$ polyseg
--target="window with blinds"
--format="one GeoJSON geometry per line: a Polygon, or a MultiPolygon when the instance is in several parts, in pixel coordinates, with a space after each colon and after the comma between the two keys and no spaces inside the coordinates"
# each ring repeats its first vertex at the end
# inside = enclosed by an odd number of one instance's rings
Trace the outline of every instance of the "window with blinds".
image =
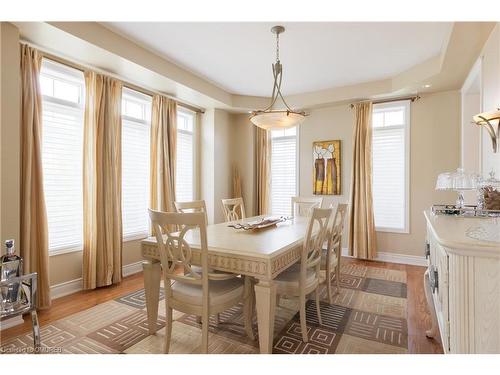
{"type": "Polygon", "coordinates": [[[297,192],[297,130],[294,126],[293,128],[274,130],[271,131],[271,192],[270,196],[271,204],[271,214],[291,215],[291,197],[296,196],[297,192]]]}
{"type": "Polygon", "coordinates": [[[122,92],[122,215],[123,239],[141,238],[148,235],[149,230],[149,220],[148,211],[150,195],[150,141],[152,98],[148,96],[125,87],[122,92]]]}
{"type": "Polygon", "coordinates": [[[372,182],[375,225],[377,231],[408,233],[409,225],[409,144],[410,106],[409,101],[402,101],[373,105],[373,134],[372,157],[373,169],[372,182]]]}
{"type": "Polygon", "coordinates": [[[178,108],[177,117],[177,144],[176,167],[176,201],[192,201],[194,198],[194,165],[195,117],[195,113],[182,108],[178,108]]]}
{"type": "Polygon", "coordinates": [[[40,75],[40,83],[42,95],[42,154],[43,180],[48,226],[49,253],[53,255],[60,251],[81,250],[83,243],[83,197],[82,180],[83,144],[84,86],[84,77],[81,71],[44,59],[42,63],[40,75]]]}

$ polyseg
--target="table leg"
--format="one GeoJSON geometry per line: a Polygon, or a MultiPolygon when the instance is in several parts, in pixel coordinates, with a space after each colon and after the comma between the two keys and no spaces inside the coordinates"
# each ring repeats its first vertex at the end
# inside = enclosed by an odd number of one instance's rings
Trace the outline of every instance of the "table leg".
{"type": "Polygon", "coordinates": [[[261,280],[255,286],[256,305],[258,326],[260,353],[263,354],[271,354],[273,346],[274,327],[274,323],[276,303],[276,285],[271,281],[265,281],[261,280]]]}
{"type": "Polygon", "coordinates": [[[148,260],[142,263],[144,275],[145,295],[148,320],[149,334],[151,335],[155,333],[157,329],[158,308],[160,291],[161,267],[160,262],[148,260]]]}

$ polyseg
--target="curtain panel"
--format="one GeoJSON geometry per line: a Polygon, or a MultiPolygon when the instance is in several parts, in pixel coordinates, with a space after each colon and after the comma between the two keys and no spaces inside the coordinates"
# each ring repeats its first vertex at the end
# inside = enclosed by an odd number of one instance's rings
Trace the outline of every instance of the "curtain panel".
{"type": "Polygon", "coordinates": [[[372,102],[362,102],[355,105],[355,120],[353,136],[353,159],[351,179],[350,207],[349,224],[349,252],[351,256],[364,259],[372,259],[376,257],[376,235],[374,221],[372,193],[372,102]]]}
{"type": "Polygon", "coordinates": [[[176,171],[177,118],[177,105],[175,101],[163,96],[156,95],[153,97],[152,110],[150,179],[150,207],[155,210],[166,212],[175,211],[173,203],[175,199],[176,171]]]}
{"type": "Polygon", "coordinates": [[[109,77],[93,72],[85,72],[86,102],[84,125],[84,164],[83,177],[84,195],[83,199],[84,209],[83,283],[84,289],[92,289],[120,282],[122,278],[122,227],[121,194],[121,111],[122,83],[109,77]]]}
{"type": "Polygon", "coordinates": [[[271,155],[270,135],[268,131],[255,126],[255,164],[256,168],[255,173],[255,182],[256,180],[255,193],[256,198],[255,205],[256,215],[262,215],[267,214],[269,210],[270,182],[270,155],[271,155]]]}
{"type": "Polygon", "coordinates": [[[41,309],[50,307],[51,302],[50,293],[48,255],[48,228],[43,183],[42,150],[42,97],[39,80],[42,56],[37,50],[25,45],[21,45],[21,80],[22,84],[21,121],[21,200],[20,204],[21,224],[20,243],[21,255],[24,261],[24,273],[38,272],[38,294],[37,307],[41,309]]]}

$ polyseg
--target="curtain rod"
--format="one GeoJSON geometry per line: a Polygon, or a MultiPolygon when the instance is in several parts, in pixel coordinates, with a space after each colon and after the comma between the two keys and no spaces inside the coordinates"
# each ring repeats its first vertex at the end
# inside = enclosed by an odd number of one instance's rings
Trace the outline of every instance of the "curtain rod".
{"type": "Polygon", "coordinates": [[[107,75],[120,80],[123,84],[125,88],[126,87],[150,96],[159,95],[166,97],[173,100],[183,107],[198,113],[205,113],[204,109],[190,104],[182,101],[177,98],[167,94],[152,90],[149,90],[124,80],[118,75],[96,68],[92,66],[88,66],[73,62],[65,59],[46,51],[33,43],[22,40],[21,39],[21,43],[29,45],[37,49],[41,52],[42,56],[46,58],[62,64],[67,65],[73,68],[84,72],[89,69],[97,72],[103,74],[107,75]]]}
{"type": "MultiPolygon", "coordinates": [[[[372,101],[373,104],[377,104],[393,102],[407,100],[411,100],[409,101],[414,102],[420,99],[421,98],[418,94],[416,95],[404,97],[391,98],[385,99],[376,100],[372,101]]],[[[354,108],[355,103],[351,103],[350,106],[350,108],[354,108]]]]}

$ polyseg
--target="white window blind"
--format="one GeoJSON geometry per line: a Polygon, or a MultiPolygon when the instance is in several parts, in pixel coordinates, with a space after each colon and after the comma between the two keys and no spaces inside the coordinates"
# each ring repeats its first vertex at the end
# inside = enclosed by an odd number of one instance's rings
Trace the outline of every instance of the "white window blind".
{"type": "Polygon", "coordinates": [[[122,210],[123,238],[145,237],[149,230],[149,220],[148,211],[150,195],[150,138],[152,101],[151,97],[124,87],[122,94],[122,210]]]}
{"type": "Polygon", "coordinates": [[[378,231],[398,232],[407,233],[408,229],[409,153],[409,137],[410,107],[408,101],[374,105],[373,114],[373,138],[372,153],[373,173],[372,177],[375,224],[378,231]]]}
{"type": "Polygon", "coordinates": [[[296,127],[287,129],[277,130],[271,130],[271,214],[291,215],[291,197],[297,196],[297,144],[296,127]]]}
{"type": "Polygon", "coordinates": [[[83,124],[84,102],[84,78],[82,72],[66,66],[44,59],[42,63],[40,75],[40,82],[42,93],[42,121],[43,125],[42,144],[42,155],[43,181],[48,223],[49,253],[54,254],[60,251],[81,250],[83,242],[83,198],[82,179],[83,157],[83,124]]]}
{"type": "Polygon", "coordinates": [[[176,167],[176,201],[192,201],[194,198],[194,172],[195,168],[194,163],[194,145],[195,115],[194,113],[184,109],[178,109],[177,118],[177,144],[176,167]]]}

